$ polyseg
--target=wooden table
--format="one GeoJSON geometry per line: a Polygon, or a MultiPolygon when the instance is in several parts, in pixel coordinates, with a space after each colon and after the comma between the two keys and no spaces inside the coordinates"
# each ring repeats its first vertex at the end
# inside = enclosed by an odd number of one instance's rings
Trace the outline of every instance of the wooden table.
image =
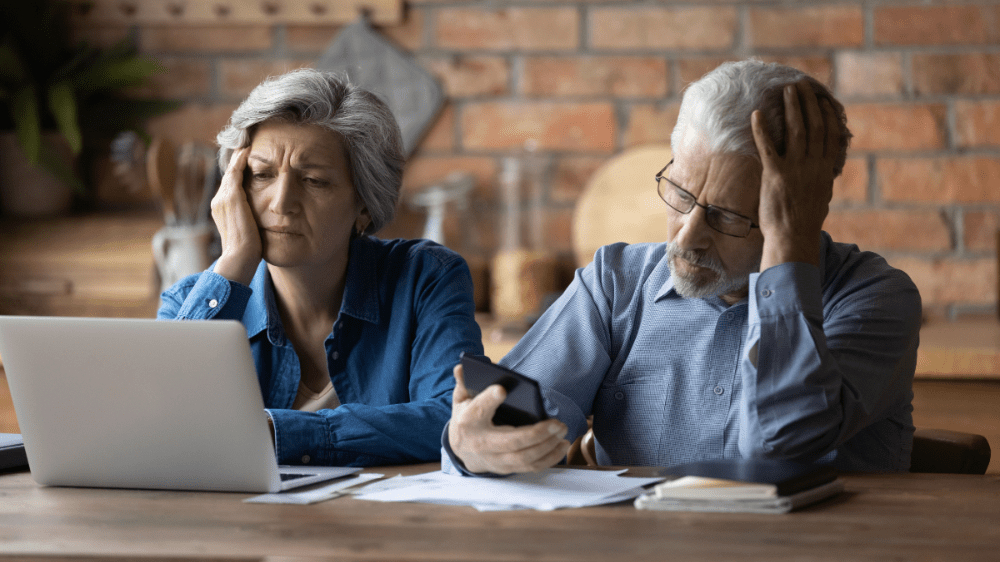
{"type": "MultiPolygon", "coordinates": [[[[285,560],[320,556],[341,560],[570,560],[577,561],[706,560],[830,561],[857,560],[997,560],[1000,537],[1000,475],[845,475],[846,492],[837,498],[793,514],[773,515],[651,512],[634,509],[629,503],[552,512],[514,512],[480,513],[468,507],[368,502],[345,498],[308,506],[243,504],[244,494],[53,488],[38,487],[27,473],[0,475],[0,554],[39,556],[41,560],[75,556],[167,558],[178,557],[285,560]]],[[[424,472],[438,467],[434,464],[376,470],[387,474],[424,472]]]]}

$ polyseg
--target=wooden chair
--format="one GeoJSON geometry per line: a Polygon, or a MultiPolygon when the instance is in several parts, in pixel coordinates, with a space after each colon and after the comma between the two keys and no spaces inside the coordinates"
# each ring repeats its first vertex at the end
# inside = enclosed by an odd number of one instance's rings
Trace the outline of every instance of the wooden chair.
{"type": "Polygon", "coordinates": [[[916,429],[914,436],[910,472],[921,473],[985,474],[991,460],[991,448],[986,438],[980,435],[940,429],[916,429]]]}
{"type": "MultiPolygon", "coordinates": [[[[914,435],[910,472],[925,473],[985,474],[991,460],[991,448],[986,438],[980,435],[940,429],[917,429],[914,435]]],[[[573,443],[567,457],[567,465],[597,465],[593,430],[591,429],[573,443]]]]}

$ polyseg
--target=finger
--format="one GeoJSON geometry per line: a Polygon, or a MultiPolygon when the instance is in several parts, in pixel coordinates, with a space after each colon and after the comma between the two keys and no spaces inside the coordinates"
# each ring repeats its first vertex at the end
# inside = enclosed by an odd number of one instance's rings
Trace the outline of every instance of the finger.
{"type": "Polygon", "coordinates": [[[824,157],[833,158],[839,155],[840,151],[840,122],[835,108],[830,100],[824,98],[822,104],[826,133],[826,137],[824,151],[824,157]]]}
{"type": "Polygon", "coordinates": [[[453,394],[453,398],[452,402],[453,408],[460,403],[464,402],[472,398],[464,382],[464,370],[461,364],[457,364],[453,369],[453,375],[456,382],[453,394]]]}
{"type": "Polygon", "coordinates": [[[484,436],[484,445],[489,450],[498,451],[521,452],[532,448],[551,439],[554,435],[558,441],[567,435],[568,429],[562,422],[553,419],[544,421],[528,426],[515,427],[509,426],[495,426],[493,431],[484,436]]]}
{"type": "Polygon", "coordinates": [[[824,151],[825,129],[824,117],[821,112],[816,95],[810,83],[805,80],[801,80],[796,85],[803,111],[808,139],[808,145],[805,153],[816,156],[822,156],[824,151]]]}
{"type": "Polygon", "coordinates": [[[754,140],[764,168],[769,169],[774,168],[774,161],[777,157],[777,152],[772,141],[765,121],[761,110],[755,110],[751,116],[751,124],[754,140]]]}
{"type": "Polygon", "coordinates": [[[564,440],[560,440],[557,444],[548,454],[536,460],[532,464],[532,468],[535,472],[547,469],[555,465],[565,458],[571,446],[571,442],[564,440]]]}
{"type": "Polygon", "coordinates": [[[516,451],[508,451],[495,455],[491,463],[503,473],[519,472],[530,472],[543,469],[556,463],[565,453],[558,455],[564,449],[563,444],[567,441],[553,437],[532,447],[516,451]],[[554,457],[556,459],[550,462],[547,460],[554,457]]]}
{"type": "Polygon", "coordinates": [[[490,386],[469,400],[463,414],[464,421],[478,423],[492,426],[492,419],[495,414],[498,407],[502,404],[506,397],[506,392],[502,386],[495,384],[490,386]]]}
{"type": "Polygon", "coordinates": [[[227,169],[227,173],[233,172],[238,174],[242,172],[246,165],[250,151],[250,147],[249,146],[236,149],[230,159],[227,169]]]}
{"type": "Polygon", "coordinates": [[[801,157],[805,152],[806,136],[797,90],[795,84],[788,84],[783,89],[786,128],[787,136],[785,157],[801,157]]]}

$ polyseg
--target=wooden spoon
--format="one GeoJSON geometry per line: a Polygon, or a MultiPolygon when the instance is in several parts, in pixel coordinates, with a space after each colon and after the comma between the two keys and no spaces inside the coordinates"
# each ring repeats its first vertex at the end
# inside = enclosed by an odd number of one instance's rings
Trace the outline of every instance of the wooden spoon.
{"type": "Polygon", "coordinates": [[[174,194],[177,168],[177,164],[174,147],[168,139],[156,136],[151,143],[147,153],[147,176],[152,192],[160,201],[163,207],[166,224],[171,225],[176,224],[176,213],[174,199],[174,194]]]}

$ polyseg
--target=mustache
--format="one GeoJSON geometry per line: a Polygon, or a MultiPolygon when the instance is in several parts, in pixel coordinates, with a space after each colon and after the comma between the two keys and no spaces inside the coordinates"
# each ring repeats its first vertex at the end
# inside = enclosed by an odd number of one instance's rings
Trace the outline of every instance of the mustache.
{"type": "Polygon", "coordinates": [[[671,258],[680,258],[697,266],[707,268],[719,273],[725,272],[719,259],[704,252],[699,252],[688,250],[682,250],[677,247],[675,243],[668,243],[668,256],[671,258]]]}

